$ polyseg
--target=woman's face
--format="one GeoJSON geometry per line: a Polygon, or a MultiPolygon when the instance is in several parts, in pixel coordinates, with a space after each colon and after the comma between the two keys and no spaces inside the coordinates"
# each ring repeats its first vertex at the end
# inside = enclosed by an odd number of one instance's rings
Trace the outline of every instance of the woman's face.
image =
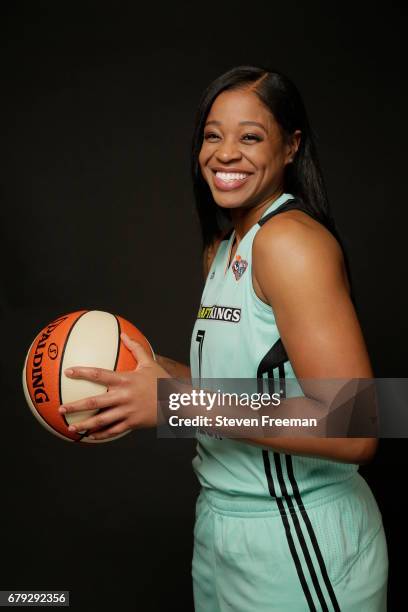
{"type": "Polygon", "coordinates": [[[223,208],[253,207],[268,202],[274,195],[283,190],[284,166],[292,160],[300,141],[300,132],[296,132],[289,142],[285,142],[281,129],[271,113],[263,104],[255,93],[249,90],[232,90],[223,92],[216,98],[210,110],[204,129],[203,142],[199,156],[199,161],[201,172],[209,187],[216,203],[223,208]]]}

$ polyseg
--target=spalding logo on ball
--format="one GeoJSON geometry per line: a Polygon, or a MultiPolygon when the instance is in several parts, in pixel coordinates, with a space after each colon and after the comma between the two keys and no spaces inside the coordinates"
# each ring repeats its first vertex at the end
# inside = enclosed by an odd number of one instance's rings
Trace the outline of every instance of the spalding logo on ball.
{"type": "Polygon", "coordinates": [[[132,339],[138,342],[154,355],[151,345],[142,333],[132,324],[122,317],[101,311],[93,310],[83,310],[59,317],[43,328],[36,337],[28,350],[23,371],[23,388],[28,405],[39,422],[50,432],[67,441],[93,443],[106,442],[124,436],[127,432],[105,440],[91,440],[86,437],[86,432],[70,432],[68,427],[99,411],[84,411],[73,414],[59,414],[58,409],[61,404],[73,402],[84,398],[106,392],[107,388],[102,384],[86,380],[68,378],[64,373],[65,369],[76,366],[86,366],[102,368],[117,371],[129,371],[135,369],[137,363],[133,355],[121,341],[120,335],[123,331],[132,339]]]}

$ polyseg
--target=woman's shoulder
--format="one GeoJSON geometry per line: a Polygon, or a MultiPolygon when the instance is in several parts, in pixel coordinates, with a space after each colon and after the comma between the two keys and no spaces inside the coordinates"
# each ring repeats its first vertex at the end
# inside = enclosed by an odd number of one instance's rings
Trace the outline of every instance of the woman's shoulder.
{"type": "Polygon", "coordinates": [[[299,295],[293,289],[302,287],[306,285],[315,286],[319,284],[332,290],[343,285],[349,287],[343,252],[339,243],[332,233],[322,224],[300,210],[291,210],[272,217],[258,231],[253,242],[252,255],[253,279],[255,288],[260,288],[261,292],[259,296],[269,302],[265,287],[273,293],[279,292],[288,287],[292,295],[299,295]]]}
{"type": "Polygon", "coordinates": [[[289,257],[297,256],[304,257],[308,255],[321,256],[342,260],[343,256],[341,247],[334,235],[324,225],[302,210],[293,209],[275,215],[260,227],[255,236],[253,244],[253,260],[262,260],[266,257],[285,261],[289,257]]]}

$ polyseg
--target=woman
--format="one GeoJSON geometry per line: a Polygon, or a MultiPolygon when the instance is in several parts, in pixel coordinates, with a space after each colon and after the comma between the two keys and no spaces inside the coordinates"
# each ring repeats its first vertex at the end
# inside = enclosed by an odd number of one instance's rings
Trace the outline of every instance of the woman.
{"type": "MultiPolygon", "coordinates": [[[[110,388],[106,394],[61,407],[62,412],[98,408],[104,411],[76,425],[77,430],[91,430],[94,439],[109,437],[133,428],[156,425],[156,379],[167,376],[202,378],[295,378],[300,379],[371,378],[373,373],[350,293],[347,265],[328,206],[314,144],[301,97],[292,83],[283,74],[245,65],[231,70],[210,84],[200,104],[193,144],[193,174],[196,199],[204,238],[204,269],[206,283],[191,343],[191,368],[159,356],[156,363],[141,347],[127,337],[122,338],[139,362],[135,372],[125,374],[77,367],[69,375],[99,380],[110,388]],[[205,316],[214,305],[235,308],[236,320],[205,316]]],[[[236,440],[199,433],[194,468],[203,488],[197,501],[193,569],[195,608],[197,612],[337,610],[367,612],[386,611],[387,550],[381,514],[368,485],[358,473],[358,465],[370,461],[377,447],[375,438],[254,438],[236,440]]]]}

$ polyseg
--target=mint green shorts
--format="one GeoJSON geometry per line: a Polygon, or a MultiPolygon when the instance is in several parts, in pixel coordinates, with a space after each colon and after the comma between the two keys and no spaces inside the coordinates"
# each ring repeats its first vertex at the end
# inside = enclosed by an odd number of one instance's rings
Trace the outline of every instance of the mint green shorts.
{"type": "Polygon", "coordinates": [[[388,552],[381,514],[370,488],[358,472],[351,480],[339,485],[337,493],[300,507],[292,500],[279,501],[271,498],[252,498],[238,497],[202,489],[197,501],[192,570],[195,612],[305,612],[310,611],[387,612],[388,552]]]}

